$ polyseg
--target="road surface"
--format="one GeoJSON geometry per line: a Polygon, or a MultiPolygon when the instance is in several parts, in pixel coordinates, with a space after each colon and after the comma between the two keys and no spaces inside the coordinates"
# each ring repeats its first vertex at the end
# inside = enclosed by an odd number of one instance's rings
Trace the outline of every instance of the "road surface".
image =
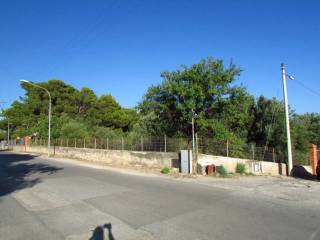
{"type": "Polygon", "coordinates": [[[311,240],[320,239],[320,191],[315,181],[310,185],[304,181],[291,182],[286,180],[284,185],[277,179],[252,178],[242,186],[242,181],[226,180],[201,181],[195,180],[180,180],[144,174],[129,174],[117,171],[91,168],[70,162],[8,152],[0,152],[0,239],[47,239],[160,239],[191,240],[198,239],[233,240],[270,239],[311,240]]]}

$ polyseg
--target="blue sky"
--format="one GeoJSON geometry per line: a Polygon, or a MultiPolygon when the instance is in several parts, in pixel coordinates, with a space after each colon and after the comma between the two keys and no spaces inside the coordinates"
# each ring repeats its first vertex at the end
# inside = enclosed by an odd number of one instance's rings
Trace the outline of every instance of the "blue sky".
{"type": "MultiPolygon", "coordinates": [[[[261,94],[282,99],[282,86],[280,72],[280,63],[285,62],[288,71],[298,80],[314,90],[320,92],[320,76],[318,72],[320,68],[320,1],[313,0],[261,1],[213,1],[159,1],[148,0],[142,1],[66,0],[1,0],[0,8],[0,101],[8,101],[0,107],[7,107],[11,102],[24,94],[19,84],[19,79],[26,79],[38,82],[50,79],[61,79],[78,88],[88,86],[98,94],[110,93],[125,107],[135,106],[150,85],[161,82],[160,72],[164,70],[174,70],[183,64],[189,65],[209,56],[224,59],[227,64],[232,59],[243,71],[237,82],[245,85],[251,93],[257,96],[261,94]]],[[[292,107],[298,112],[320,112],[319,97],[293,81],[288,82],[289,101],[292,107]]]]}

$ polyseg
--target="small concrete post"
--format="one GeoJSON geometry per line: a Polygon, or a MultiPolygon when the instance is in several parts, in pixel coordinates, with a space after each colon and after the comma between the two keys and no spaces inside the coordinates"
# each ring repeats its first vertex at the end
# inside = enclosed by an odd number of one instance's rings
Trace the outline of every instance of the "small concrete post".
{"type": "Polygon", "coordinates": [[[109,139],[107,137],[107,150],[109,150],[109,139]]]}
{"type": "Polygon", "coordinates": [[[164,135],[164,152],[167,152],[167,142],[166,135],[164,135]]]}
{"type": "Polygon", "coordinates": [[[97,142],[95,137],[94,139],[94,147],[96,150],[97,146],[97,142]]]}
{"type": "Polygon", "coordinates": [[[66,142],[66,147],[68,147],[68,143],[69,139],[67,139],[66,142]]]}
{"type": "Polygon", "coordinates": [[[83,144],[83,148],[87,147],[86,146],[85,144],[86,144],[85,138],[84,137],[83,144]]]}

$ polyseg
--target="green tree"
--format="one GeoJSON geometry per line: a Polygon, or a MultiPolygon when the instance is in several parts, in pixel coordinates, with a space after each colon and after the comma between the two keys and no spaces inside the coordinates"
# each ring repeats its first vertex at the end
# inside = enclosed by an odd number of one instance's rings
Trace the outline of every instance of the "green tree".
{"type": "MultiPolygon", "coordinates": [[[[98,126],[111,128],[120,129],[120,132],[125,131],[129,131],[137,120],[137,114],[135,110],[131,109],[122,108],[111,95],[103,95],[98,98],[93,91],[86,87],[79,90],[67,84],[60,80],[49,80],[48,82],[36,83],[49,90],[52,98],[52,138],[60,138],[62,128],[70,128],[75,126],[79,123],[83,124],[82,128],[86,130],[89,135],[94,135],[95,133],[93,129],[98,126]],[[67,125],[71,120],[71,126],[67,125]]],[[[6,109],[2,114],[4,119],[0,121],[0,129],[6,129],[6,119],[10,119],[12,134],[13,137],[22,137],[28,135],[33,135],[43,138],[47,138],[48,128],[48,103],[49,99],[47,93],[27,83],[22,83],[21,87],[26,91],[25,96],[18,101],[13,102],[10,108],[6,109]]]]}
{"type": "Polygon", "coordinates": [[[77,92],[75,100],[76,100],[77,111],[78,115],[86,121],[90,122],[89,123],[94,121],[95,113],[95,112],[94,108],[97,107],[98,102],[98,99],[94,92],[90,89],[86,87],[84,87],[79,91],[77,92]]]}
{"type": "Polygon", "coordinates": [[[82,139],[89,136],[87,135],[89,135],[87,127],[82,123],[75,120],[70,120],[69,122],[64,124],[61,129],[61,136],[63,136],[63,138],[69,138],[67,139],[76,138],[80,138],[82,139]]]}
{"type": "Polygon", "coordinates": [[[274,147],[281,149],[285,149],[286,141],[284,111],[283,103],[275,99],[269,99],[261,95],[255,102],[253,106],[251,111],[252,115],[251,123],[249,127],[248,140],[249,142],[253,142],[261,146],[266,145],[274,147]]]}
{"type": "Polygon", "coordinates": [[[201,133],[211,137],[226,137],[233,132],[239,137],[245,137],[249,119],[249,111],[252,98],[242,86],[236,86],[234,83],[241,70],[232,63],[227,67],[225,67],[222,60],[217,60],[212,58],[208,58],[190,67],[184,66],[179,70],[171,72],[164,72],[160,74],[164,81],[160,84],[149,88],[138,108],[143,116],[151,112],[158,117],[157,125],[161,126],[158,130],[165,131],[158,134],[166,134],[170,136],[178,135],[191,136],[191,121],[193,115],[196,118],[195,131],[200,131],[201,133]]]}

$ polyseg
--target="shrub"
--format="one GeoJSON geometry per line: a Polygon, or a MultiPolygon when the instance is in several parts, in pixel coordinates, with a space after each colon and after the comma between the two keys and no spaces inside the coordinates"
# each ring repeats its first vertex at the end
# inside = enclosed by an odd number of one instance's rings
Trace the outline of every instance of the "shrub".
{"type": "Polygon", "coordinates": [[[228,175],[227,169],[222,165],[217,168],[217,172],[219,173],[219,176],[223,177],[227,177],[228,175]]]}
{"type": "Polygon", "coordinates": [[[61,132],[61,136],[65,137],[66,138],[84,138],[88,136],[88,131],[86,125],[78,121],[74,120],[70,120],[70,121],[62,125],[61,132]]]}
{"type": "Polygon", "coordinates": [[[169,167],[165,167],[161,169],[161,173],[165,174],[169,174],[170,172],[170,168],[169,167]]]}
{"type": "Polygon", "coordinates": [[[237,163],[236,168],[236,173],[238,173],[242,175],[243,174],[246,172],[246,165],[242,163],[237,163]]]}

